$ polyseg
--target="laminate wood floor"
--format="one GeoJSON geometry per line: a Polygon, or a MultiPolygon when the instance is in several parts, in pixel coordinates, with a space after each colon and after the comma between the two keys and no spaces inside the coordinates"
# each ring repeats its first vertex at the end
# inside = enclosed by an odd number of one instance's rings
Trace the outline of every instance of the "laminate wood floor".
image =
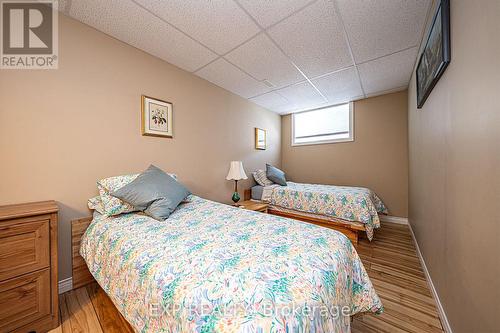
{"type": "MultiPolygon", "coordinates": [[[[374,239],[371,243],[366,239],[361,239],[358,247],[358,251],[373,284],[384,305],[385,310],[382,315],[365,314],[355,318],[352,324],[352,332],[444,332],[437,312],[436,305],[431,293],[419,260],[416,251],[408,226],[389,223],[383,223],[382,228],[377,230],[374,239]]],[[[61,325],[50,333],[99,333],[132,332],[129,326],[116,309],[109,298],[97,284],[93,284],[73,290],[59,296],[61,325]]]]}

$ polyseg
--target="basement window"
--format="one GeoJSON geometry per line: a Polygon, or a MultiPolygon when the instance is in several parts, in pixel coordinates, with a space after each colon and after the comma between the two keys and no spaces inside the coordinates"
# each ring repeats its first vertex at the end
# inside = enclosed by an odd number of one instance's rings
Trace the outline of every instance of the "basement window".
{"type": "Polygon", "coordinates": [[[292,114],[292,146],[332,143],[354,141],[353,128],[353,107],[352,103],[348,103],[339,105],[301,112],[292,114]]]}

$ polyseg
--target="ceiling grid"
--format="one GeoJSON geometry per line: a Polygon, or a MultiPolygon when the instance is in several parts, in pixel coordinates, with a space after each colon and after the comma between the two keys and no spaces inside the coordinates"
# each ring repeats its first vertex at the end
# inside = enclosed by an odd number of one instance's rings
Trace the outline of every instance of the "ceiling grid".
{"type": "Polygon", "coordinates": [[[109,35],[199,76],[277,113],[284,114],[360,99],[406,88],[418,54],[418,46],[422,36],[432,0],[372,0],[229,0],[207,1],[185,0],[60,0],[60,11],[109,35]]]}

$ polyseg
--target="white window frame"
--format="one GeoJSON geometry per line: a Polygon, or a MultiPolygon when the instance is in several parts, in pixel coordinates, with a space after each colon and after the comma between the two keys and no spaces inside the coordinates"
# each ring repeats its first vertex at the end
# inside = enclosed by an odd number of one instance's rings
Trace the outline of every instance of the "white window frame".
{"type": "Polygon", "coordinates": [[[354,105],[353,101],[348,103],[345,103],[314,109],[293,113],[291,119],[291,146],[301,146],[323,144],[327,144],[347,142],[354,142],[354,105]],[[295,143],[295,115],[298,114],[329,108],[345,104],[349,104],[349,137],[345,138],[314,141],[302,143],[295,143]]]}

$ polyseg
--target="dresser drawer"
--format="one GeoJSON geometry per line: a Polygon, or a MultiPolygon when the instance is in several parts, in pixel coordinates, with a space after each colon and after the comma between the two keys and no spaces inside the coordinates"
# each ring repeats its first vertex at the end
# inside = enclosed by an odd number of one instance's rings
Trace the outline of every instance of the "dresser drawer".
{"type": "Polygon", "coordinates": [[[7,332],[13,329],[29,323],[51,314],[50,275],[50,269],[45,269],[1,282],[0,283],[0,332],[7,332]]]}
{"type": "Polygon", "coordinates": [[[35,271],[49,266],[49,223],[50,215],[4,221],[0,222],[0,282],[19,275],[35,271]]]}

